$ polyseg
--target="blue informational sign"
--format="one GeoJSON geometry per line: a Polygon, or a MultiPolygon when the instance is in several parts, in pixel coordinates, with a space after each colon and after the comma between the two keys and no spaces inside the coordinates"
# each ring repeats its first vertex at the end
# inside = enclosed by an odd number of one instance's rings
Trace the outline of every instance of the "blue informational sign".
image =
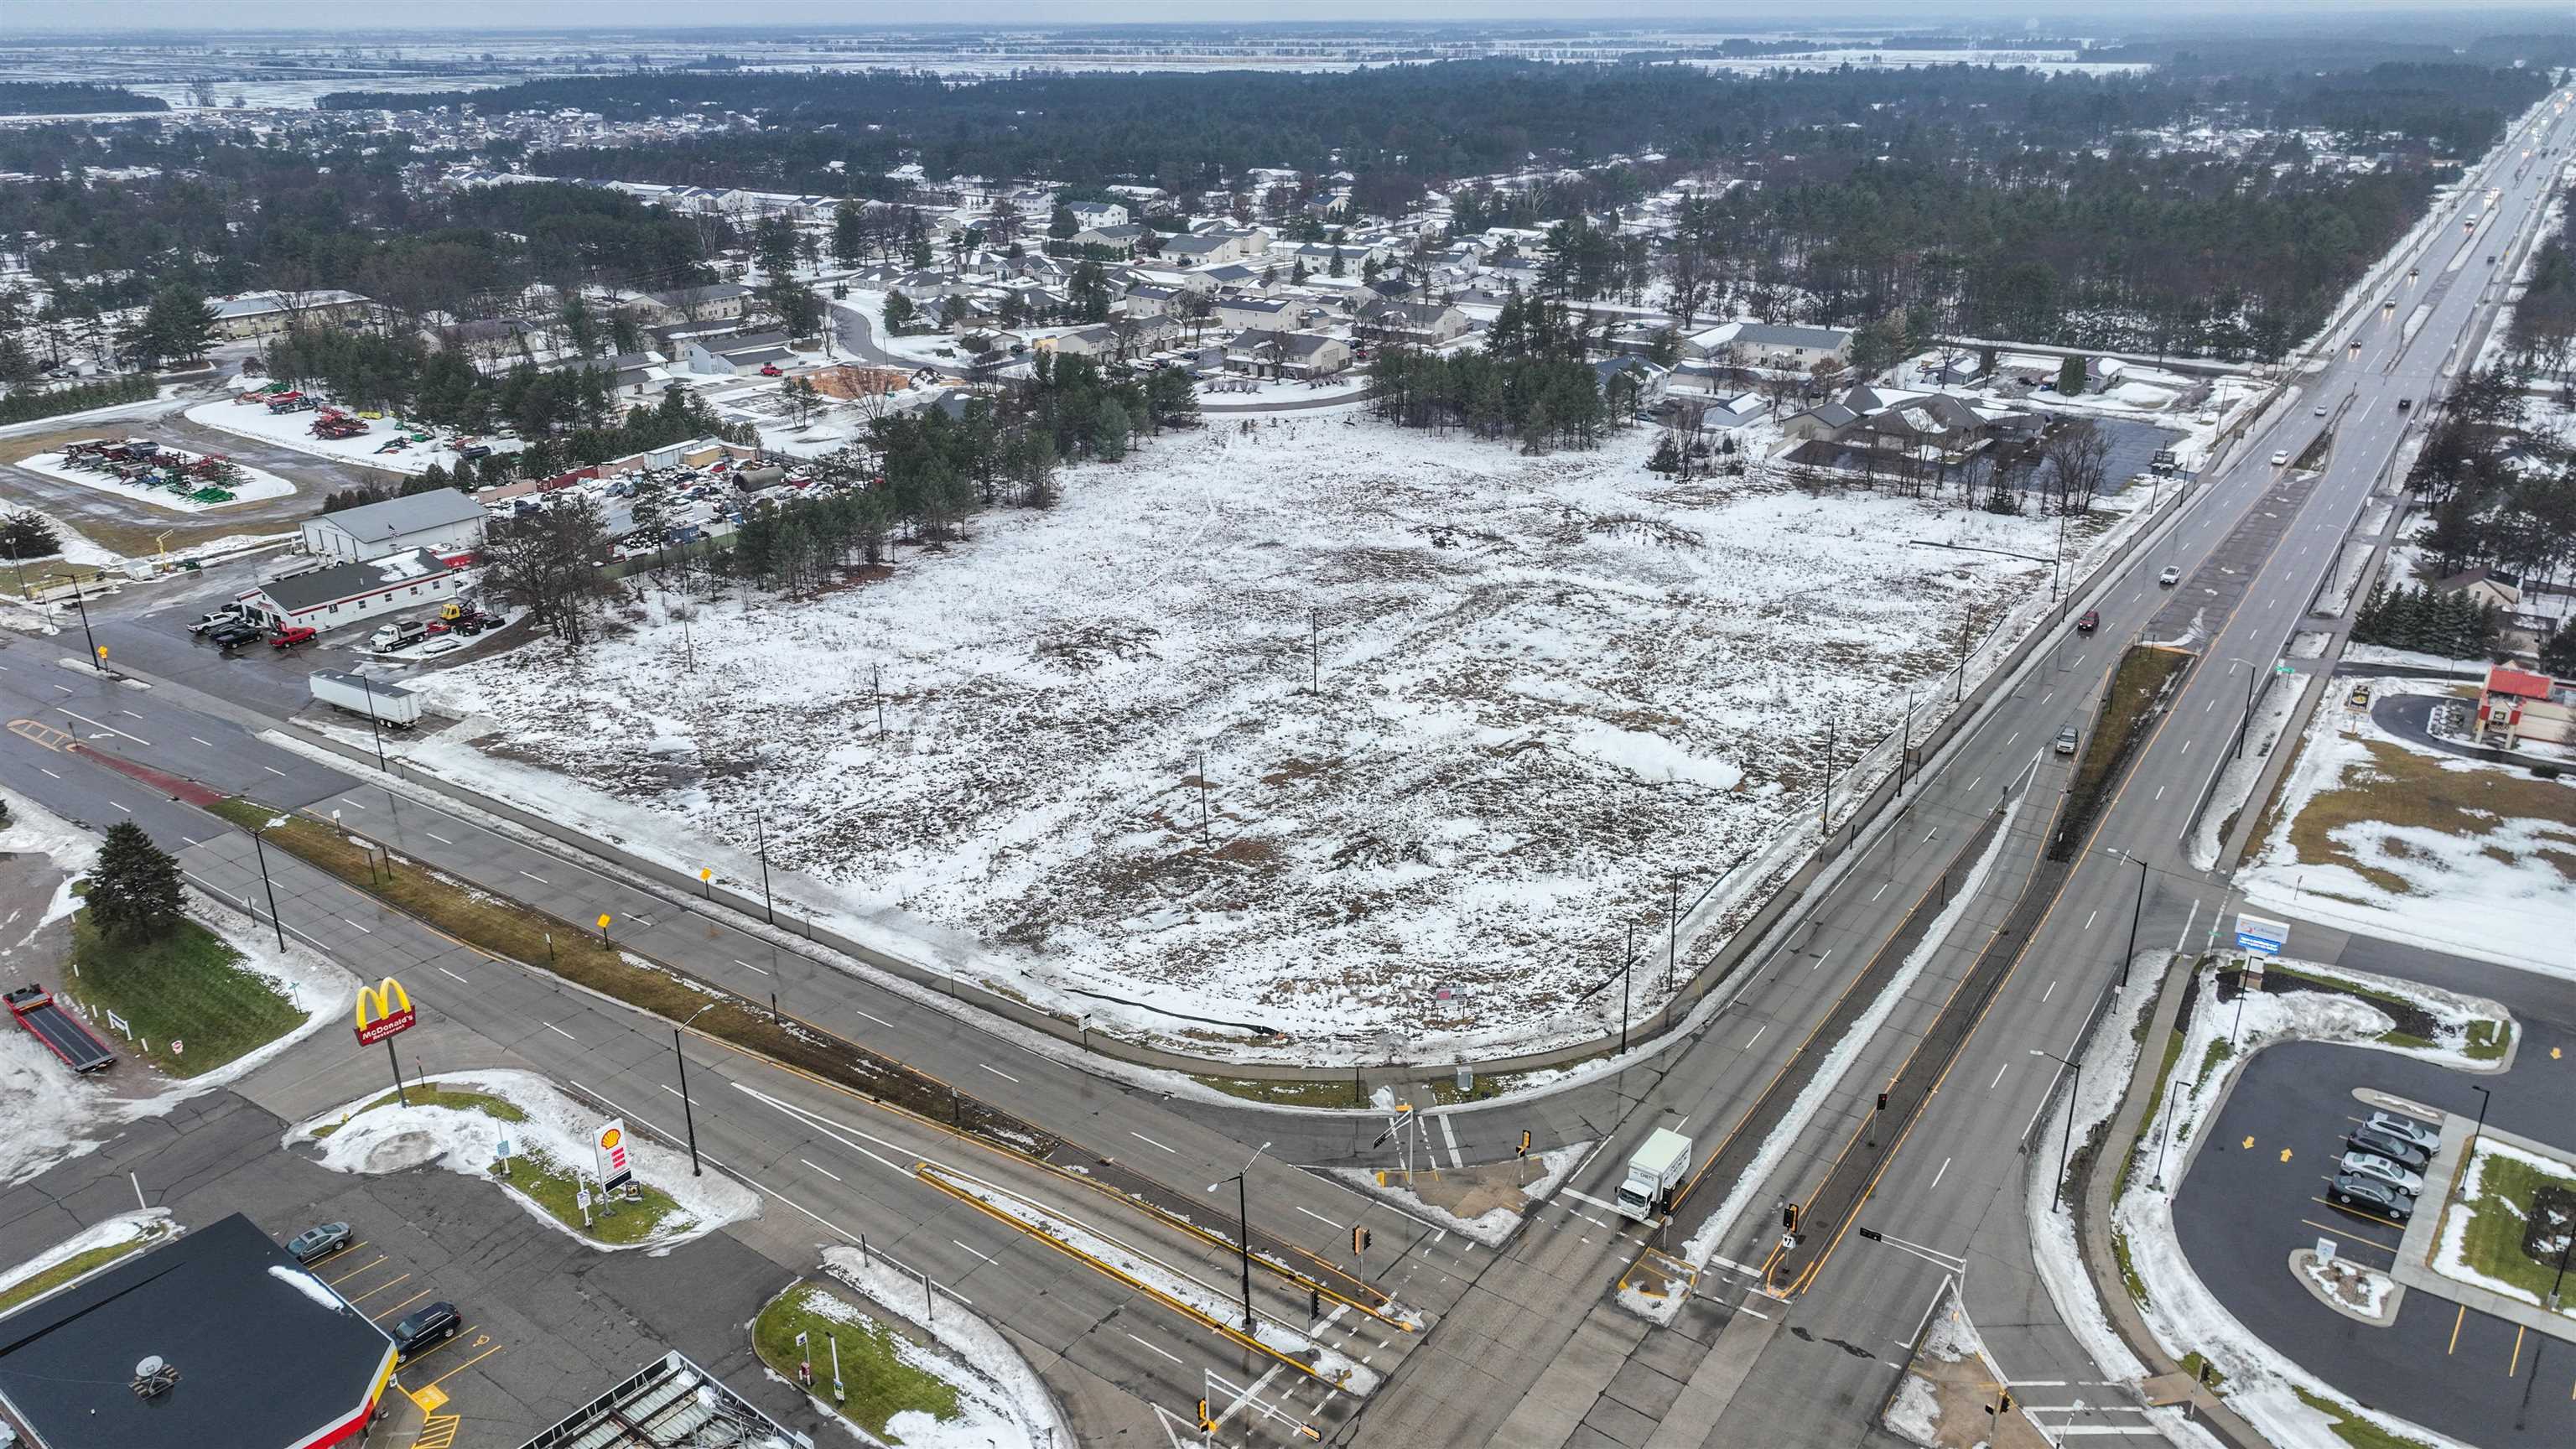
{"type": "Polygon", "coordinates": [[[2236,925],[2235,940],[2239,948],[2267,956],[2281,956],[2290,930],[2287,924],[2249,916],[2239,915],[2236,925]]]}

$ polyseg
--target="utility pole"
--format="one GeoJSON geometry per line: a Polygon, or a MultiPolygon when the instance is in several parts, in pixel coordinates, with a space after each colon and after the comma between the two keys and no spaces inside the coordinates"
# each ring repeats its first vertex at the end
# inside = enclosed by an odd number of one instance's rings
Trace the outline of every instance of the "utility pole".
{"type": "Polygon", "coordinates": [[[2081,1071],[2080,1064],[2042,1049],[2030,1048],[2030,1054],[2046,1057],[2068,1067],[2073,1074],[2068,1096],[2066,1123],[2061,1152],[2061,1164],[2052,1193],[2052,1211],[2063,1210],[2063,1187],[2068,1165],[2071,1160],[2071,1138],[2073,1121],[2080,1093],[2081,1071]]]}
{"type": "Polygon", "coordinates": [[[90,652],[89,664],[103,675],[105,670],[102,654],[95,640],[86,611],[85,602],[76,573],[70,576],[75,598],[76,608],[80,615],[90,652]]]}
{"type": "Polygon", "coordinates": [[[1624,1056],[1629,1047],[1629,1030],[1631,974],[1635,957],[1634,944],[1635,927],[1632,920],[1627,927],[1627,944],[1622,970],[1622,1007],[1620,1017],[1621,1040],[1620,1051],[1624,1056]]]}
{"type": "Polygon", "coordinates": [[[368,704],[368,711],[375,750],[379,760],[380,771],[390,773],[384,752],[379,719],[372,699],[372,677],[360,671],[359,676],[368,704]]]}
{"type": "Polygon", "coordinates": [[[694,1133],[693,1105],[688,1091],[685,1056],[682,1047],[683,1031],[701,1015],[719,1003],[711,1001],[703,1005],[690,1018],[674,1026],[674,1048],[678,1069],[680,1094],[683,1102],[688,1144],[691,1158],[693,1176],[703,1176],[699,1153],[694,1133]]]}
{"type": "Polygon", "coordinates": [[[1206,772],[1205,753],[1203,749],[1196,752],[1196,775],[1202,818],[1202,849],[1206,849],[1209,833],[1210,818],[1206,772]]]}
{"type": "Polygon", "coordinates": [[[1668,946],[1667,967],[1664,984],[1668,997],[1671,992],[1677,957],[1678,909],[1678,875],[1668,877],[1668,946]]]}
{"type": "Polygon", "coordinates": [[[1963,701],[1964,689],[1964,673],[1967,654],[1969,633],[1973,623],[1973,610],[1963,617],[1958,648],[1957,679],[1954,689],[1954,704],[1963,701]]]}
{"type": "Polygon", "coordinates": [[[267,825],[253,829],[255,851],[279,949],[282,954],[286,949],[282,925],[274,895],[273,884],[265,866],[264,847],[264,830],[280,823],[283,817],[271,819],[267,825]]]}
{"type": "Polygon", "coordinates": [[[882,699],[881,666],[871,665],[872,685],[872,698],[877,718],[879,736],[882,741],[886,732],[885,719],[882,699]]]}
{"type": "Polygon", "coordinates": [[[764,917],[767,922],[774,925],[775,920],[765,842],[765,812],[756,812],[755,816],[759,858],[762,880],[764,903],[764,917]]]}
{"type": "Polygon", "coordinates": [[[2124,991],[2129,984],[2131,965],[2136,953],[2136,943],[2149,867],[2145,859],[2136,857],[2135,862],[2141,871],[2129,939],[2128,949],[2121,962],[2121,987],[2124,991]]]}

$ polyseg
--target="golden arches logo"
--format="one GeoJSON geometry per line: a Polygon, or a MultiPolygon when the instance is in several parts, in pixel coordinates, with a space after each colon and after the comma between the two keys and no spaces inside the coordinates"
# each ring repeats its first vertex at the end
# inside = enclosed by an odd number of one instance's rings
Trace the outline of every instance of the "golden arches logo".
{"type": "Polygon", "coordinates": [[[355,1028],[359,1044],[370,1045],[407,1029],[414,1024],[415,1014],[406,990],[397,979],[387,976],[377,987],[361,987],[355,1005],[355,1028]]]}

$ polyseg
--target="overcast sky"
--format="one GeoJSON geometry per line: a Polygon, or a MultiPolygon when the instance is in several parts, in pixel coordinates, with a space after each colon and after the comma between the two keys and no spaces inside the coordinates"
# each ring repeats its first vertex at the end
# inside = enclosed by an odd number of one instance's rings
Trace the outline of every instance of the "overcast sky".
{"type": "MultiPolygon", "coordinates": [[[[2102,16],[2020,0],[1951,0],[1913,9],[1885,0],[1805,0],[1732,5],[1721,0],[1264,0],[949,0],[932,7],[855,0],[737,0],[725,5],[696,0],[438,0],[437,4],[370,6],[359,12],[298,0],[8,0],[0,5],[0,30],[311,29],[365,16],[369,27],[347,32],[348,43],[373,46],[398,40],[398,30],[445,28],[633,29],[667,27],[786,25],[852,27],[925,23],[1058,25],[1114,21],[1213,23],[1272,20],[1517,19],[1579,23],[1596,19],[1688,19],[1693,30],[1748,30],[1844,21],[1884,22],[1920,27],[1962,17],[2035,25],[2065,34],[2110,29],[2102,16]]],[[[2163,0],[2126,18],[2131,25],[2181,13],[2299,13],[2480,8],[2426,4],[2423,0],[2163,0]]]]}

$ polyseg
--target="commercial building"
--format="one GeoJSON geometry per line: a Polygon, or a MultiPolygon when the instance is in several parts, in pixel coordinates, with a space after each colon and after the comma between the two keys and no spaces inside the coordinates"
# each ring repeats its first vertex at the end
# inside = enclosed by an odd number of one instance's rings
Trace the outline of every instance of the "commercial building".
{"type": "Polygon", "coordinates": [[[96,1276],[0,1317],[0,1421],[33,1449],[323,1449],[361,1444],[397,1363],[394,1345],[385,1332],[239,1213],[115,1264],[96,1276]]]}
{"type": "Polygon", "coordinates": [[[373,304],[365,296],[340,289],[297,292],[261,291],[214,299],[208,304],[215,315],[212,335],[221,340],[236,341],[262,339],[282,334],[294,325],[326,322],[343,327],[365,321],[373,304]]]}
{"type": "Polygon", "coordinates": [[[480,504],[457,489],[443,488],[336,511],[305,522],[301,527],[302,551],[322,557],[355,562],[415,549],[426,549],[443,554],[471,551],[482,544],[486,512],[480,504]]]}
{"type": "Polygon", "coordinates": [[[268,628],[302,625],[324,631],[454,597],[461,591],[462,570],[432,551],[416,549],[363,561],[340,564],[276,578],[236,595],[248,613],[268,628]]]}
{"type": "Polygon", "coordinates": [[[784,1428],[707,1371],[677,1351],[671,1351],[527,1442],[523,1449],[810,1449],[811,1439],[784,1428]]]}

